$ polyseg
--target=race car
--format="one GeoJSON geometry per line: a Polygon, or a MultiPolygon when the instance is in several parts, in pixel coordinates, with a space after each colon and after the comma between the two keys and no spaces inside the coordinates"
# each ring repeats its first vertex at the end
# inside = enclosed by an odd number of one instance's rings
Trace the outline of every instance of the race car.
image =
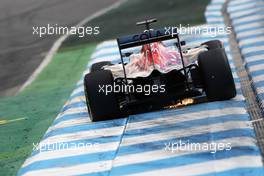
{"type": "Polygon", "coordinates": [[[118,38],[117,40],[121,61],[116,64],[107,61],[95,63],[91,66],[90,71],[84,78],[84,88],[87,106],[90,117],[92,121],[101,121],[125,117],[129,115],[161,109],[169,105],[173,104],[186,98],[206,97],[207,101],[221,101],[230,99],[236,96],[236,90],[231,70],[222,42],[215,40],[208,41],[197,46],[186,46],[185,42],[180,40],[177,28],[173,29],[173,35],[164,29],[156,30],[150,29],[150,24],[158,20],[152,19],[136,23],[139,25],[145,25],[146,29],[141,33],[118,38]],[[173,47],[166,45],[168,41],[173,42],[173,47]]]}

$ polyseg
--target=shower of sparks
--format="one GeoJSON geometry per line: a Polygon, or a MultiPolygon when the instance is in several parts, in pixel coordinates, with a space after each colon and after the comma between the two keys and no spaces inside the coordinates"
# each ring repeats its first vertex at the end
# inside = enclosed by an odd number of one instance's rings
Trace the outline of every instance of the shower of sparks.
{"type": "Polygon", "coordinates": [[[180,107],[189,105],[194,103],[194,99],[190,98],[185,98],[187,99],[184,99],[180,101],[173,105],[166,106],[165,109],[170,109],[180,107]]]}

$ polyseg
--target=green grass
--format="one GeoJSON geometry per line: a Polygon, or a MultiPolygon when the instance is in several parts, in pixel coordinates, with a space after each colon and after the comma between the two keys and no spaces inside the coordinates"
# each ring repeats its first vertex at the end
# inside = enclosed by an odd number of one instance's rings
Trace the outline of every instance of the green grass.
{"type": "Polygon", "coordinates": [[[94,49],[95,45],[91,43],[91,45],[82,46],[60,50],[55,56],[50,64],[43,71],[33,83],[27,89],[17,96],[4,98],[0,98],[0,120],[10,120],[20,118],[26,118],[26,119],[12,122],[0,125],[0,175],[6,176],[9,175],[15,175],[23,162],[31,152],[33,147],[33,142],[37,144],[54,119],[74,88],[81,75],[87,64],[89,56],[94,49]]]}
{"type": "Polygon", "coordinates": [[[123,35],[132,34],[138,32],[140,32],[144,29],[135,25],[137,21],[141,21],[145,19],[157,18],[159,22],[152,26],[155,28],[163,28],[166,26],[178,26],[179,24],[186,25],[190,24],[191,25],[203,24],[205,21],[204,13],[206,5],[211,1],[209,0],[130,0],[122,4],[120,8],[115,9],[93,20],[86,24],[86,26],[100,26],[100,34],[96,36],[92,36],[83,38],[80,38],[74,35],[67,40],[63,45],[74,45],[85,42],[90,41],[101,41],[107,39],[114,39],[118,37],[123,35]]]}

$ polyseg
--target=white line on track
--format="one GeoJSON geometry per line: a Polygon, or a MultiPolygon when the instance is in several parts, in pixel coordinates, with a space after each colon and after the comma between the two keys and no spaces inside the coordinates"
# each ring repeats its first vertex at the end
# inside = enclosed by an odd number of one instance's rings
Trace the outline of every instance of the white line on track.
{"type": "MultiPolygon", "coordinates": [[[[71,35],[69,34],[65,34],[55,41],[55,42],[41,63],[38,67],[28,79],[21,87],[18,92],[18,93],[22,91],[33,82],[42,71],[51,61],[55,54],[58,50],[63,42],[71,35]]],[[[90,16],[84,19],[76,25],[76,27],[80,27],[84,25],[88,22],[108,12],[109,11],[118,7],[122,4],[128,0],[121,0],[117,2],[108,7],[104,8],[103,9],[98,11],[90,16]]]]}

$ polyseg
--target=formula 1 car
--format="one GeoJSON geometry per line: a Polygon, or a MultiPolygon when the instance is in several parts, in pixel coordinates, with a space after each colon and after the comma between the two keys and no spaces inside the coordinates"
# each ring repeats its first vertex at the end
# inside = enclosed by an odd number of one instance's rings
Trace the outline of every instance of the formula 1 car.
{"type": "Polygon", "coordinates": [[[118,65],[107,61],[93,64],[90,69],[90,73],[86,74],[84,80],[84,87],[88,111],[92,121],[99,121],[119,118],[134,114],[155,110],[157,110],[186,98],[205,97],[210,101],[219,101],[231,99],[236,96],[236,90],[232,74],[226,54],[222,44],[219,40],[212,40],[195,47],[191,47],[185,46],[185,42],[180,40],[177,31],[173,31],[174,35],[169,34],[165,29],[157,30],[150,29],[150,24],[158,20],[152,19],[137,23],[137,25],[146,25],[146,30],[140,34],[131,35],[117,39],[121,61],[118,65]],[[174,49],[166,46],[165,41],[174,41],[174,49]]]}

